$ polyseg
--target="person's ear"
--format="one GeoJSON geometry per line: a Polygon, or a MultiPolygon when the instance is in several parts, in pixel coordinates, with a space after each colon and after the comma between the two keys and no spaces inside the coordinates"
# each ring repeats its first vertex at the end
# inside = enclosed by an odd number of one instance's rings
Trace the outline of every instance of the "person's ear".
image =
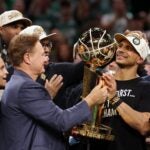
{"type": "Polygon", "coordinates": [[[144,62],[143,58],[139,57],[137,61],[138,64],[142,64],[144,62]]]}
{"type": "Polygon", "coordinates": [[[23,58],[25,63],[28,64],[30,64],[31,63],[30,58],[30,53],[26,52],[28,53],[25,53],[23,58]]]}

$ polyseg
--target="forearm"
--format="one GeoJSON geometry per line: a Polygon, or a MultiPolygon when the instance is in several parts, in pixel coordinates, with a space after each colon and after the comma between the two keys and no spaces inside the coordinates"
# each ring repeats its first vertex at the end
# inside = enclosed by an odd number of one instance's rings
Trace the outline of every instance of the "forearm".
{"type": "Polygon", "coordinates": [[[130,107],[130,106],[123,102],[116,108],[119,114],[126,123],[133,128],[137,130],[143,135],[145,135],[149,133],[150,131],[150,120],[149,122],[150,117],[150,113],[146,112],[140,112],[136,111],[130,107]]]}

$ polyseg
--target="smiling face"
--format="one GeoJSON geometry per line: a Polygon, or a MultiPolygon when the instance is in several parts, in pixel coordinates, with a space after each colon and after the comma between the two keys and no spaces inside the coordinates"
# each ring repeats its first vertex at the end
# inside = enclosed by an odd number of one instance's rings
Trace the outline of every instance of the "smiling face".
{"type": "Polygon", "coordinates": [[[0,87],[4,87],[6,83],[6,78],[8,73],[5,66],[4,61],[3,62],[2,58],[0,58],[0,87]]]}
{"type": "Polygon", "coordinates": [[[117,49],[116,54],[116,63],[121,67],[125,67],[129,66],[127,67],[131,66],[140,65],[138,64],[142,62],[142,59],[139,55],[127,40],[124,40],[120,42],[117,49]]]}
{"type": "Polygon", "coordinates": [[[52,42],[48,39],[44,39],[40,41],[44,50],[46,57],[47,55],[47,60],[45,61],[45,65],[48,65],[49,63],[49,59],[51,52],[52,46],[52,42]]]}
{"type": "Polygon", "coordinates": [[[31,76],[34,80],[42,73],[45,71],[45,62],[47,59],[47,55],[46,57],[45,52],[37,36],[33,35],[16,35],[11,41],[9,45],[9,55],[12,65],[17,69],[19,69],[25,72],[31,76]]]}

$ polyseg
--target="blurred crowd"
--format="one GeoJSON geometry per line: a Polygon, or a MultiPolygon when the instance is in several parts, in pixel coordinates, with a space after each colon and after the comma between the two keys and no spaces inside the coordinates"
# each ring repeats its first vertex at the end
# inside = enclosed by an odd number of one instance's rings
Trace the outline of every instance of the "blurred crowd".
{"type": "Polygon", "coordinates": [[[123,33],[126,29],[133,30],[138,30],[142,31],[146,33],[149,40],[150,40],[150,1],[148,0],[136,1],[138,0],[1,0],[0,10],[0,14],[6,10],[16,9],[23,13],[26,17],[30,18],[33,22],[33,24],[41,25],[47,33],[51,33],[56,32],[58,35],[53,37],[52,42],[54,43],[52,52],[51,57],[52,61],[62,62],[64,61],[73,62],[73,57],[72,59],[73,54],[72,49],[74,44],[81,34],[88,29],[95,26],[103,28],[113,35],[118,32],[123,33]]]}

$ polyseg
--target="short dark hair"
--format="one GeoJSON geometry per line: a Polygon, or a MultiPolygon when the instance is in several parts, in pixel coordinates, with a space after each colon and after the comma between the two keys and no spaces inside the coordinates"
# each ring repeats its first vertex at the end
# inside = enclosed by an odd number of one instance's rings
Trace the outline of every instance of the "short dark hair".
{"type": "Polygon", "coordinates": [[[34,35],[30,36],[32,35],[16,35],[11,41],[8,48],[8,52],[9,58],[13,66],[19,66],[23,61],[24,54],[27,52],[31,52],[33,47],[34,47],[37,42],[38,41],[39,41],[38,37],[34,35]]]}

